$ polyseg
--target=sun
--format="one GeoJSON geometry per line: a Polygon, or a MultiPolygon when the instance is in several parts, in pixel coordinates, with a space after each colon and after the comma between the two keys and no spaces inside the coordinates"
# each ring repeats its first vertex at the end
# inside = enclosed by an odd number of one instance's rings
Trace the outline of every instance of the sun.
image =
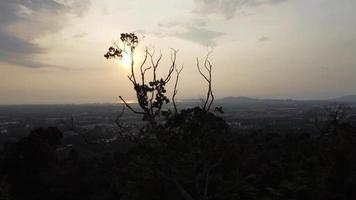
{"type": "Polygon", "coordinates": [[[130,56],[126,55],[122,55],[124,56],[122,58],[117,60],[118,64],[123,67],[126,68],[130,68],[131,64],[131,61],[130,56]]]}

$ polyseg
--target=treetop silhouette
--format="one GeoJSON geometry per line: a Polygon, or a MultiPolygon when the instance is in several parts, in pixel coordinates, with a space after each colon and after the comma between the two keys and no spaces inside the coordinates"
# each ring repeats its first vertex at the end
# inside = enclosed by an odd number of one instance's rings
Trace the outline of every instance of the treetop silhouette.
{"type": "MultiPolygon", "coordinates": [[[[120,38],[121,42],[121,47],[115,42],[108,50],[104,57],[108,59],[123,59],[124,54],[130,57],[131,71],[128,77],[133,86],[140,109],[140,111],[135,110],[131,105],[126,102],[122,96],[118,96],[128,108],[134,113],[143,115],[143,119],[149,121],[150,125],[155,125],[157,123],[156,118],[162,114],[162,106],[171,102],[167,95],[166,85],[171,81],[173,72],[176,73],[175,81],[171,99],[173,104],[174,110],[177,114],[178,110],[176,103],[176,96],[178,92],[178,84],[181,73],[183,69],[183,65],[180,67],[177,66],[177,55],[180,50],[172,49],[171,48],[170,63],[166,77],[157,77],[157,70],[163,56],[161,52],[157,55],[155,51],[149,50],[147,47],[144,52],[144,58],[139,68],[139,75],[135,74],[135,54],[136,48],[139,44],[139,38],[133,33],[122,33],[120,38]],[[147,75],[150,71],[152,74],[152,79],[147,82],[147,75]]],[[[209,111],[214,100],[214,96],[212,90],[212,65],[209,59],[211,52],[209,52],[204,61],[203,65],[207,72],[207,74],[202,71],[198,57],[197,60],[197,67],[200,74],[208,84],[208,92],[202,108],[205,112],[209,111]]]]}

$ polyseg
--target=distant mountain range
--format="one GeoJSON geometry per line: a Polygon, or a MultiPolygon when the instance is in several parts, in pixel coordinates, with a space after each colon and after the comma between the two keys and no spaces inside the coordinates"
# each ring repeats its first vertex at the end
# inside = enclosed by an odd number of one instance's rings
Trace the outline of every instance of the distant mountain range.
{"type": "Polygon", "coordinates": [[[344,96],[336,98],[331,99],[327,99],[321,100],[322,99],[316,100],[303,100],[283,99],[266,99],[252,98],[243,96],[235,97],[227,97],[220,99],[216,99],[215,101],[216,103],[235,104],[235,103],[240,104],[238,103],[245,104],[257,104],[261,103],[266,104],[278,104],[282,103],[285,104],[306,103],[312,103],[310,102],[319,103],[329,103],[333,102],[348,103],[356,103],[356,95],[347,95],[349,96],[344,96]]]}
{"type": "Polygon", "coordinates": [[[347,95],[349,96],[344,96],[337,98],[331,100],[331,101],[346,102],[356,102],[356,95],[347,95]]]}
{"type": "Polygon", "coordinates": [[[258,102],[275,101],[295,101],[291,99],[264,99],[254,98],[243,96],[239,96],[237,97],[227,97],[220,99],[216,99],[216,101],[223,102],[227,102],[225,103],[232,102],[258,102]]]}
{"type": "MultiPolygon", "coordinates": [[[[309,104],[329,104],[334,102],[343,103],[349,103],[356,104],[356,95],[346,95],[348,96],[343,96],[335,98],[325,99],[314,99],[306,100],[284,99],[260,98],[254,98],[243,96],[235,96],[237,97],[232,96],[218,99],[217,97],[214,102],[216,104],[233,104],[262,105],[279,105],[284,104],[282,105],[309,104]]],[[[16,104],[10,105],[12,104],[6,105],[7,104],[1,105],[0,103],[0,110],[2,106],[3,107],[10,106],[16,107],[27,106],[33,107],[40,106],[51,107],[55,106],[78,107],[88,106],[93,107],[102,107],[115,105],[118,103],[86,103],[82,104],[77,104],[16,104]]],[[[201,103],[202,100],[198,99],[184,99],[179,102],[188,105],[196,105],[197,103],[201,103]]],[[[132,104],[138,104],[133,101],[132,104]]]]}

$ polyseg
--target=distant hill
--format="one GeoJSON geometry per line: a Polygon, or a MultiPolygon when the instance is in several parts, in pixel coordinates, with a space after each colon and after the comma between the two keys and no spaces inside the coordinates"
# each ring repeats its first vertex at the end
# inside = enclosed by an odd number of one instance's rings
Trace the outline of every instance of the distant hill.
{"type": "Polygon", "coordinates": [[[238,105],[245,106],[289,106],[301,103],[301,102],[290,99],[263,99],[253,98],[242,96],[238,96],[240,97],[228,97],[220,99],[216,99],[214,102],[215,105],[222,105],[235,106],[233,105],[240,106],[238,105]]]}
{"type": "Polygon", "coordinates": [[[321,100],[323,99],[316,100],[310,99],[312,100],[304,100],[284,99],[265,99],[253,98],[244,96],[232,97],[227,97],[215,100],[218,102],[227,103],[246,103],[271,102],[278,103],[276,102],[282,103],[301,102],[331,102],[329,101],[338,102],[351,102],[356,103],[356,95],[346,95],[348,96],[343,96],[331,99],[327,99],[321,100]]]}
{"type": "Polygon", "coordinates": [[[356,104],[356,95],[346,95],[348,96],[343,96],[338,98],[332,99],[332,101],[345,102],[355,102],[356,104]]]}
{"type": "Polygon", "coordinates": [[[242,96],[238,96],[240,97],[227,97],[220,99],[215,100],[218,102],[225,103],[264,103],[269,102],[273,103],[282,102],[293,102],[296,100],[288,99],[263,99],[253,98],[242,96]]]}
{"type": "Polygon", "coordinates": [[[304,100],[282,99],[264,99],[252,98],[244,96],[232,97],[227,97],[219,99],[216,99],[214,103],[217,105],[227,105],[232,106],[237,105],[235,106],[241,105],[246,106],[250,105],[251,106],[260,106],[258,105],[267,106],[298,106],[296,105],[305,106],[307,105],[312,106],[320,106],[327,105],[333,102],[350,103],[356,103],[356,95],[350,95],[348,96],[344,96],[332,99],[316,100],[304,100]]]}
{"type": "Polygon", "coordinates": [[[260,99],[253,98],[242,96],[238,96],[240,97],[226,97],[222,99],[218,99],[218,101],[260,101],[260,99]]]}

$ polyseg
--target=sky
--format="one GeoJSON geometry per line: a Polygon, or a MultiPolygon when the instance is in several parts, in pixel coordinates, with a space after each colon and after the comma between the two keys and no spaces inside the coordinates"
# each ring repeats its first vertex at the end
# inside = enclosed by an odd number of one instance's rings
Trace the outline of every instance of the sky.
{"type": "MultiPolygon", "coordinates": [[[[163,53],[163,59],[159,67],[159,75],[164,75],[169,69],[171,48],[179,49],[177,60],[179,66],[184,65],[179,84],[178,99],[197,99],[205,96],[207,85],[196,69],[196,58],[202,60],[208,51],[212,51],[210,59],[213,66],[213,92],[217,98],[232,96],[244,96],[265,98],[321,99],[356,94],[356,0],[149,0],[0,0],[0,104],[73,103],[92,103],[117,102],[119,94],[129,100],[135,100],[135,94],[127,75],[131,72],[125,60],[107,60],[102,56],[112,44],[120,41],[120,32],[134,32],[139,36],[140,42],[135,53],[136,64],[142,59],[145,47],[163,53]]],[[[173,81],[167,88],[171,91],[173,81]]]]}

